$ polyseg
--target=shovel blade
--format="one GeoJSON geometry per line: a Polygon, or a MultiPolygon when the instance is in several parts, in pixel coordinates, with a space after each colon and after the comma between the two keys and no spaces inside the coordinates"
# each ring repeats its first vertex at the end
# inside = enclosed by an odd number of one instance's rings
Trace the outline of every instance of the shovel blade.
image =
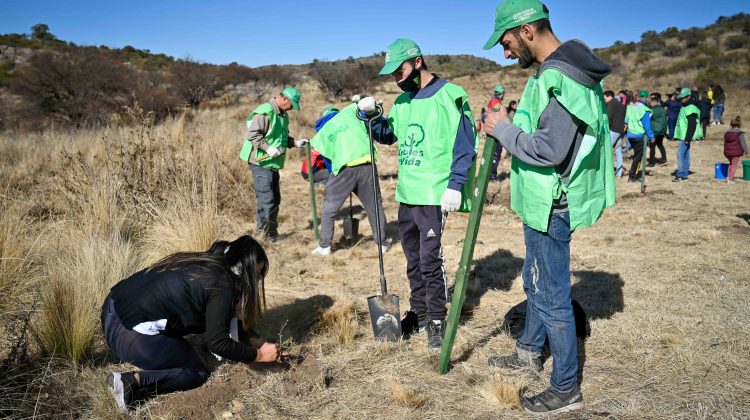
{"type": "Polygon", "coordinates": [[[358,236],[358,230],[359,220],[357,219],[347,217],[343,219],[343,226],[344,236],[348,239],[356,239],[358,236]]]}
{"type": "Polygon", "coordinates": [[[398,341],[401,336],[399,301],[398,296],[390,294],[388,295],[376,295],[368,298],[368,304],[372,326],[375,338],[387,341],[398,341]]]}

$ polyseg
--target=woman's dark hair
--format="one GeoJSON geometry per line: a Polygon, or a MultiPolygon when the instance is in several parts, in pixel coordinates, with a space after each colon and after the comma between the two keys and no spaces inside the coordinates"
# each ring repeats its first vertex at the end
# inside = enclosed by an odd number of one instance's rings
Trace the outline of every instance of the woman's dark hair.
{"type": "Polygon", "coordinates": [[[511,100],[508,105],[506,109],[507,112],[510,112],[512,110],[516,110],[512,107],[517,104],[517,101],[513,100],[511,100]]]}
{"type": "Polygon", "coordinates": [[[151,271],[163,271],[194,266],[199,267],[201,275],[212,276],[225,276],[231,280],[236,303],[240,305],[238,317],[242,322],[245,328],[252,328],[257,324],[266,308],[266,303],[264,287],[264,279],[269,269],[269,264],[267,256],[262,246],[254,239],[246,234],[231,242],[221,240],[214,242],[206,252],[181,252],[170,255],[157,262],[147,269],[151,271]]]}

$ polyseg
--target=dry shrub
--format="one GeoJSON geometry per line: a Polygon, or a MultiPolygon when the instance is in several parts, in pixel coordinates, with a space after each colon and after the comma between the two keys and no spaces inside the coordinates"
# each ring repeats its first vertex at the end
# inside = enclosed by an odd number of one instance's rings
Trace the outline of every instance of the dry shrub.
{"type": "Polygon", "coordinates": [[[219,224],[217,201],[217,181],[215,171],[207,170],[201,178],[194,177],[186,183],[178,186],[171,199],[160,205],[152,203],[145,208],[152,216],[153,221],[145,230],[142,240],[142,255],[145,262],[150,264],[172,253],[186,251],[204,251],[221,235],[219,224]]]}
{"type": "Polygon", "coordinates": [[[316,328],[321,334],[329,336],[335,339],[338,343],[346,346],[353,343],[358,333],[359,325],[359,317],[356,305],[353,301],[349,300],[338,301],[331,307],[322,312],[319,317],[316,328]]]}
{"type": "Polygon", "coordinates": [[[683,340],[679,336],[670,333],[660,334],[659,339],[660,343],[665,347],[673,347],[681,344],[683,340]]]}
{"type": "Polygon", "coordinates": [[[528,385],[519,379],[511,379],[496,375],[492,378],[487,380],[476,386],[476,392],[489,403],[506,407],[511,407],[520,408],[520,397],[528,385]]]}
{"type": "Polygon", "coordinates": [[[391,379],[389,382],[389,387],[395,401],[401,406],[409,408],[421,408],[429,399],[430,397],[413,389],[406,387],[395,379],[391,379]]]}
{"type": "Polygon", "coordinates": [[[71,231],[65,232],[61,241],[80,244],[77,248],[56,257],[50,253],[45,275],[46,280],[41,290],[42,309],[33,327],[33,331],[43,353],[64,359],[74,366],[78,365],[91,354],[95,339],[99,335],[101,306],[111,286],[134,271],[137,265],[132,247],[117,234],[107,238],[96,236],[77,238],[72,226],[71,231]]]}

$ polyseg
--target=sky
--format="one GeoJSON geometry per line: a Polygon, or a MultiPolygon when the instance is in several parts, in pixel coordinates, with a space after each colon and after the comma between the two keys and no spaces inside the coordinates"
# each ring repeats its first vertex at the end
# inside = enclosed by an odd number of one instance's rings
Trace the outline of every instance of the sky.
{"type": "MultiPolygon", "coordinates": [[[[471,54],[507,64],[499,47],[486,51],[482,48],[492,31],[497,1],[473,0],[454,1],[438,0],[419,2],[382,0],[369,2],[320,0],[312,1],[129,0],[123,1],[91,0],[70,1],[60,0],[0,0],[0,33],[30,33],[30,27],[40,22],[49,25],[50,31],[60,39],[82,45],[130,46],[180,58],[190,57],[195,60],[217,64],[236,62],[253,67],[271,64],[303,64],[315,59],[326,60],[365,56],[385,50],[390,42],[399,37],[414,38],[425,54],[471,54]]],[[[546,0],[553,28],[561,40],[578,38],[592,47],[606,47],[617,41],[638,41],[642,32],[675,26],[681,29],[713,23],[719,17],[750,11],[750,0],[635,0],[615,1],[593,0],[546,0]]]]}

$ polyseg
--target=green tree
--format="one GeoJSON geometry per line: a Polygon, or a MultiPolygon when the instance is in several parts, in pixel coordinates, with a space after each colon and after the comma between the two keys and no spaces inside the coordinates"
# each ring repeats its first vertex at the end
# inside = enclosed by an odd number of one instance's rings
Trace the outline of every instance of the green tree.
{"type": "Polygon", "coordinates": [[[32,39],[40,41],[53,41],[57,39],[53,34],[49,32],[49,26],[46,24],[40,23],[35,25],[31,27],[32,33],[32,39]]]}

